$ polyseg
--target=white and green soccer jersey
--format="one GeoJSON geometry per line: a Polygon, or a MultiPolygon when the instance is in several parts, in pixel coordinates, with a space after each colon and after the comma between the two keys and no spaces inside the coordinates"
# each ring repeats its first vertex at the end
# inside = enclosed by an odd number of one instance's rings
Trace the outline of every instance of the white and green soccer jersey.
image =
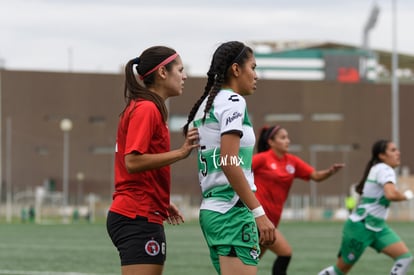
{"type": "Polygon", "coordinates": [[[371,168],[365,183],[362,196],[358,204],[357,208],[349,218],[353,221],[359,221],[365,219],[365,223],[367,228],[374,231],[381,231],[384,223],[388,215],[390,202],[385,196],[384,189],[384,185],[390,182],[396,185],[396,175],[394,169],[385,163],[378,163],[371,168]]]}
{"type": "Polygon", "coordinates": [[[248,116],[245,99],[241,96],[231,90],[224,89],[219,92],[215,98],[212,106],[206,116],[204,123],[202,121],[207,100],[207,97],[199,108],[196,114],[193,122],[193,126],[198,128],[200,148],[198,151],[198,158],[199,178],[203,199],[200,209],[206,209],[216,211],[221,213],[225,213],[236,204],[239,198],[229,183],[221,167],[224,165],[236,165],[241,167],[252,190],[256,191],[251,165],[255,139],[253,128],[248,116]],[[223,134],[229,132],[239,132],[241,136],[239,154],[238,156],[224,156],[220,154],[220,141],[223,134]]]}

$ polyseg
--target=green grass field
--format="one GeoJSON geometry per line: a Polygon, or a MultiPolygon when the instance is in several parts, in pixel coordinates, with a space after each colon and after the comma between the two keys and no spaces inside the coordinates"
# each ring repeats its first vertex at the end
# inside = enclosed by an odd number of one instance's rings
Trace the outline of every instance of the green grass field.
{"type": "MultiPolygon", "coordinates": [[[[0,224],[0,274],[19,275],[35,275],[46,274],[69,275],[116,274],[120,273],[119,261],[117,253],[107,235],[104,223],[92,224],[79,223],[66,225],[58,224],[41,225],[31,224],[0,224]]],[[[316,274],[322,268],[334,262],[340,239],[342,222],[284,222],[280,228],[293,246],[294,256],[289,269],[289,274],[300,275],[316,274]]],[[[175,226],[166,225],[168,249],[164,275],[211,275],[215,273],[209,259],[208,251],[197,222],[189,222],[183,225],[175,226]]],[[[392,265],[392,261],[382,254],[377,254],[369,248],[350,274],[386,274],[392,265]]],[[[406,242],[410,249],[414,251],[414,223],[390,223],[406,242]]],[[[267,251],[259,266],[259,274],[269,274],[275,256],[267,251]]]]}

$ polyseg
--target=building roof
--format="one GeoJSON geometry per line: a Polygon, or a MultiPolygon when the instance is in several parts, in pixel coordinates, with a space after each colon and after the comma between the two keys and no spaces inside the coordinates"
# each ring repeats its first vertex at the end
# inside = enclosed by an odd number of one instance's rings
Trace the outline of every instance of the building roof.
{"type": "MultiPolygon", "coordinates": [[[[348,44],[332,42],[324,42],[297,40],[299,41],[253,41],[248,44],[252,45],[258,52],[265,51],[273,51],[275,52],[299,49],[322,49],[353,50],[357,50],[362,48],[357,46],[348,44]]],[[[391,71],[392,63],[392,52],[383,50],[375,49],[371,50],[378,55],[378,63],[383,65],[388,71],[391,71]]],[[[414,72],[414,55],[403,53],[398,53],[398,67],[403,69],[407,68],[414,72]]]]}
{"type": "MultiPolygon", "coordinates": [[[[392,52],[383,50],[376,49],[372,49],[378,56],[379,63],[389,70],[391,70],[392,64],[392,52]]],[[[398,53],[398,68],[406,68],[410,69],[414,72],[414,55],[411,55],[402,53],[398,53]]],[[[326,42],[318,45],[311,46],[307,48],[318,48],[341,49],[357,49],[360,48],[355,46],[349,45],[330,42],[326,42]]]]}

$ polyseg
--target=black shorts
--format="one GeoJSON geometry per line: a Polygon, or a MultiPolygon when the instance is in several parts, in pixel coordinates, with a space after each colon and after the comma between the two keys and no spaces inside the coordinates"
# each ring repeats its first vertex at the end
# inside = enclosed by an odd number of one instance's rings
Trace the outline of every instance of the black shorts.
{"type": "Polygon", "coordinates": [[[113,243],[118,250],[122,266],[134,264],[154,264],[163,265],[166,259],[166,241],[164,229],[163,225],[148,222],[147,218],[138,216],[134,219],[109,211],[107,218],[107,231],[113,243]]]}

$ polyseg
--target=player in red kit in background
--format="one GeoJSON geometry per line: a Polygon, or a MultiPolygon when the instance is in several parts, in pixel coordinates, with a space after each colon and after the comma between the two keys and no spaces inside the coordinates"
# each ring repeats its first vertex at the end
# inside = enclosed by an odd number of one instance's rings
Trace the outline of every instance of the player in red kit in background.
{"type": "MultiPolygon", "coordinates": [[[[254,175],[254,181],[257,187],[256,196],[265,210],[266,214],[277,228],[283,211],[283,207],[294,179],[299,178],[308,181],[311,179],[315,181],[321,181],[328,178],[344,166],[344,164],[333,164],[330,168],[318,171],[298,157],[288,153],[290,141],[287,130],[278,125],[271,127],[265,127],[262,129],[257,143],[258,153],[253,156],[252,168],[254,175]]],[[[278,256],[274,263],[272,273],[274,275],[285,275],[292,255],[292,248],[286,239],[280,231],[276,229],[276,241],[271,245],[261,245],[261,258],[266,250],[270,250],[278,256]]]]}

